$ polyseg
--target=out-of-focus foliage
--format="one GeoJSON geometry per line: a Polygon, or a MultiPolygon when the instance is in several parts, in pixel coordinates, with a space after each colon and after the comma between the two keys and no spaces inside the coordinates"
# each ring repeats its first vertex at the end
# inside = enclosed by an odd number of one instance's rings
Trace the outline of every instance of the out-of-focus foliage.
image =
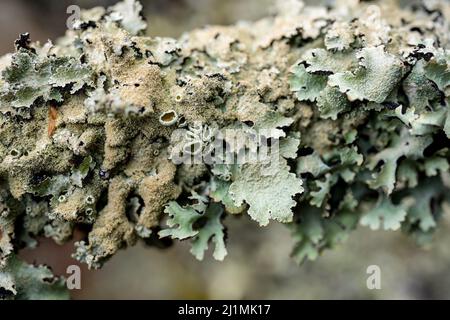
{"type": "Polygon", "coordinates": [[[0,271],[0,299],[7,300],[11,299],[34,300],[63,300],[68,299],[69,295],[66,289],[64,279],[55,277],[47,266],[36,266],[30,265],[20,260],[13,255],[11,255],[5,265],[0,271]]]}

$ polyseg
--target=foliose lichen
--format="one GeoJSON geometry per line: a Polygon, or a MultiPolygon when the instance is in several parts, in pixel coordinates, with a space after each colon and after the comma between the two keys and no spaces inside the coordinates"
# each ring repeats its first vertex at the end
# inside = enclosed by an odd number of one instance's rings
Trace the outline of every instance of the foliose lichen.
{"type": "Polygon", "coordinates": [[[449,3],[444,1],[399,7],[396,1],[338,3],[330,8],[305,6],[299,1],[283,2],[277,15],[257,21],[229,26],[211,26],[189,32],[177,39],[144,36],[147,25],[140,13],[142,6],[134,0],[128,0],[107,9],[95,8],[83,12],[77,27],[53,44],[30,43],[28,35],[21,36],[16,52],[0,59],[0,182],[0,296],[8,298],[54,297],[61,288],[44,267],[28,266],[18,260],[17,253],[22,247],[36,245],[31,239],[44,236],[61,243],[69,240],[78,225],[89,225],[87,237],[76,244],[75,258],[97,269],[120,249],[133,245],[141,238],[151,245],[154,237],[191,241],[193,255],[201,260],[212,242],[214,259],[221,260],[227,255],[225,221],[230,215],[247,214],[261,226],[277,221],[286,224],[296,242],[292,255],[297,262],[316,259],[323,251],[344,241],[358,224],[374,229],[403,230],[422,244],[429,243],[450,200],[450,98],[449,3]],[[263,132],[263,137],[277,140],[278,151],[268,153],[269,162],[221,163],[175,163],[175,156],[210,156],[215,134],[223,129],[237,132],[234,137],[228,135],[218,142],[229,145],[233,157],[246,150],[255,150],[254,141],[242,138],[241,133],[263,132]]]}

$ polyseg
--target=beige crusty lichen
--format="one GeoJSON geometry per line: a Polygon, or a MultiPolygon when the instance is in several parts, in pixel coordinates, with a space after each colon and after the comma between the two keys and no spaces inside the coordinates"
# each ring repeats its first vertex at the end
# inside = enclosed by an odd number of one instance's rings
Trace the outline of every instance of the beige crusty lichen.
{"type": "Polygon", "coordinates": [[[141,238],[151,245],[159,238],[190,239],[194,256],[202,260],[210,242],[214,245],[214,257],[221,261],[226,255],[224,219],[231,214],[247,214],[262,226],[278,221],[290,227],[296,242],[294,260],[314,259],[324,250],[342,242],[358,223],[376,229],[396,230],[401,228],[422,243],[427,243],[448,203],[450,115],[448,104],[450,77],[449,32],[450,5],[445,1],[419,2],[414,6],[393,1],[337,1],[333,7],[308,7],[295,0],[281,2],[275,15],[255,22],[241,22],[231,26],[210,26],[186,33],[178,39],[145,36],[146,22],[140,17],[141,5],[133,0],[127,0],[108,9],[98,8],[84,11],[75,28],[54,43],[32,44],[25,33],[16,42],[16,52],[0,58],[0,174],[1,178],[0,249],[0,294],[8,298],[18,294],[11,284],[21,282],[20,270],[44,272],[21,264],[15,256],[22,245],[34,246],[33,238],[44,235],[60,243],[69,240],[78,224],[89,226],[86,239],[76,244],[75,258],[97,269],[119,249],[135,244],[141,238]],[[269,158],[276,166],[265,163],[219,163],[205,161],[193,164],[176,160],[180,156],[193,153],[207,159],[215,143],[227,145],[234,157],[244,150],[256,150],[255,142],[242,137],[255,132],[276,141],[278,149],[272,148],[269,158]],[[216,134],[227,130],[235,133],[219,140],[216,134]]]}

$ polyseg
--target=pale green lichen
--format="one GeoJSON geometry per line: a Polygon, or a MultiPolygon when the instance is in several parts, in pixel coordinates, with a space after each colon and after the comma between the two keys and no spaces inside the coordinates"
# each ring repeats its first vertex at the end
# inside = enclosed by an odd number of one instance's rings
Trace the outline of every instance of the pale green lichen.
{"type": "Polygon", "coordinates": [[[15,113],[24,108],[30,108],[37,99],[41,99],[45,102],[50,101],[61,102],[64,100],[63,93],[64,89],[70,94],[76,94],[85,84],[92,84],[92,73],[89,66],[83,64],[71,57],[41,57],[32,51],[21,48],[13,55],[11,65],[1,72],[5,83],[0,93],[0,111],[4,113],[8,112],[15,113]],[[66,90],[66,86],[70,86],[70,89],[66,90]]]}
{"type": "Polygon", "coordinates": [[[141,238],[151,246],[157,237],[191,241],[193,255],[201,261],[212,242],[214,259],[223,260],[226,255],[226,220],[229,215],[247,214],[261,226],[277,221],[288,225],[296,242],[292,257],[298,262],[317,258],[323,251],[344,241],[359,223],[373,229],[402,230],[411,235],[421,244],[428,244],[449,201],[450,115],[448,24],[440,10],[450,11],[445,1],[431,11],[423,4],[414,9],[387,2],[380,7],[363,2],[333,7],[307,7],[295,0],[284,4],[277,15],[254,22],[225,27],[212,26],[186,33],[179,39],[145,37],[146,22],[141,19],[141,6],[135,0],[127,0],[108,9],[98,8],[82,12],[82,22],[54,44],[34,45],[23,35],[15,53],[0,59],[0,178],[0,293],[7,298],[59,297],[59,282],[41,283],[49,271],[18,262],[15,253],[20,242],[34,248],[36,237],[46,236],[61,244],[70,239],[76,226],[82,224],[90,226],[84,239],[76,244],[75,258],[93,268],[99,268],[120,249],[133,245],[141,238]],[[279,149],[270,149],[264,160],[241,163],[209,163],[213,146],[227,146],[234,160],[244,153],[261,150],[258,143],[267,139],[279,149]],[[201,163],[176,163],[178,157],[200,158],[201,163]],[[231,135],[216,136],[227,129],[231,135]]]}
{"type": "Polygon", "coordinates": [[[12,254],[6,261],[6,266],[0,269],[0,300],[18,299],[27,300],[65,300],[70,297],[66,289],[64,279],[55,277],[47,266],[38,266],[30,265],[20,260],[12,254]]]}

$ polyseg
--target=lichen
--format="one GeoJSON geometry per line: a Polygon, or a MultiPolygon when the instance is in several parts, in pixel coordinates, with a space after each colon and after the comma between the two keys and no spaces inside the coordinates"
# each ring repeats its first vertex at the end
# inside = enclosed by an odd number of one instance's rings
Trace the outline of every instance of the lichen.
{"type": "Polygon", "coordinates": [[[25,33],[16,44],[16,52],[0,59],[0,104],[0,292],[7,292],[7,298],[57,297],[47,292],[61,287],[46,283],[48,269],[26,265],[15,258],[20,243],[35,247],[33,239],[43,235],[63,244],[71,238],[77,225],[88,225],[86,238],[76,243],[75,258],[97,269],[119,250],[143,240],[150,246],[155,238],[190,239],[192,255],[201,260],[212,242],[214,259],[221,260],[226,257],[226,224],[228,215],[247,215],[261,226],[283,222],[291,232],[296,243],[293,253],[294,260],[316,259],[322,252],[343,242],[358,224],[375,229],[402,230],[422,244],[428,244],[449,201],[450,87],[448,22],[440,12],[450,7],[444,0],[431,9],[426,5],[398,7],[395,2],[354,2],[328,7],[309,7],[296,0],[283,3],[276,14],[259,21],[226,26],[210,26],[186,33],[178,39],[145,36],[147,25],[141,17],[141,4],[128,0],[107,9],[98,8],[83,12],[79,24],[54,44],[33,44],[25,33]],[[261,150],[269,150],[263,159],[250,157],[261,150]],[[226,146],[228,153],[223,159],[217,148],[226,146]],[[24,277],[34,285],[22,284],[24,277]],[[264,149],[260,142],[270,141],[264,149]]]}

